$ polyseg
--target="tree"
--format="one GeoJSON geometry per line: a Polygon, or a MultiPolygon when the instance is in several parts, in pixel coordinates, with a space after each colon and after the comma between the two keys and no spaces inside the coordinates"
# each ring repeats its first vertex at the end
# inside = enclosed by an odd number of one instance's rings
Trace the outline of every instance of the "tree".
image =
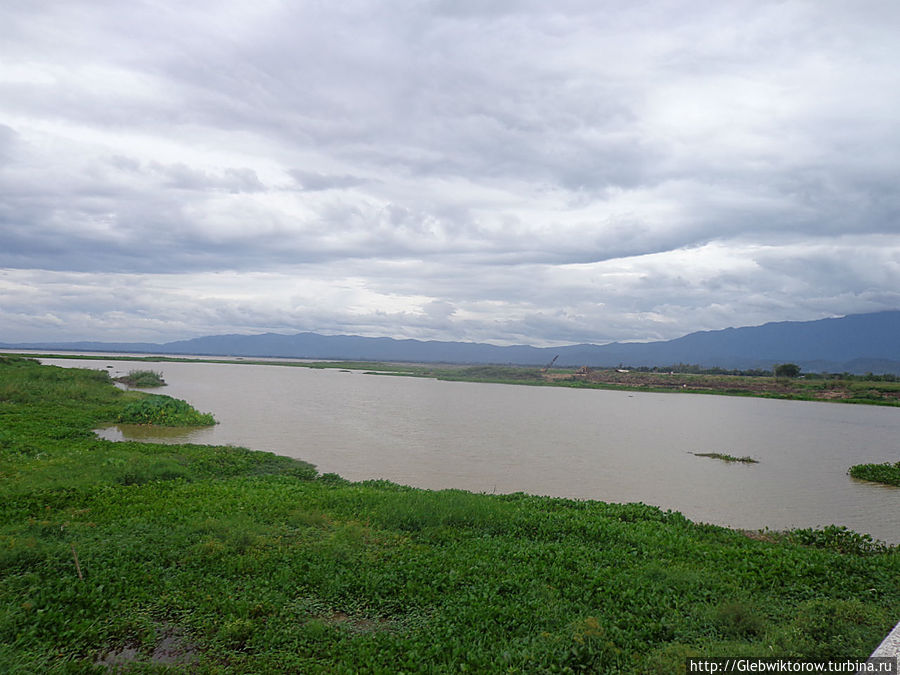
{"type": "Polygon", "coordinates": [[[774,371],[775,377],[795,378],[800,375],[801,367],[793,363],[786,363],[775,366],[774,371]]]}

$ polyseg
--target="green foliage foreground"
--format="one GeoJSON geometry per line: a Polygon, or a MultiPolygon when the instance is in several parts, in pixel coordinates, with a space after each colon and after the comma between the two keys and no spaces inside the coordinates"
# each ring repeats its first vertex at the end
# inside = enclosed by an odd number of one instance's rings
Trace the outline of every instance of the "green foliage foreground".
{"type": "Polygon", "coordinates": [[[0,672],[106,672],[110,666],[145,672],[461,672],[559,672],[676,673],[689,655],[866,656],[894,624],[900,600],[900,555],[841,530],[798,537],[752,537],[640,504],[620,505],[516,495],[479,495],[458,491],[429,492],[382,482],[350,483],[332,474],[319,477],[309,464],[243,448],[106,442],[90,430],[118,418],[131,402],[148,400],[141,394],[116,390],[105,372],[42,367],[22,360],[0,359],[0,672]]]}

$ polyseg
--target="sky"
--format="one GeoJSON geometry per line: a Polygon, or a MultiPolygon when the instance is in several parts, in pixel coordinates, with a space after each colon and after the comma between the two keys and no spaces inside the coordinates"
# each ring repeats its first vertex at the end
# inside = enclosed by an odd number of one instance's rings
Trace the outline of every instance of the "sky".
{"type": "Polygon", "coordinates": [[[539,345],[670,339],[694,331],[900,308],[900,8],[896,0],[683,0],[553,0],[209,1],[7,0],[0,5],[0,342],[81,340],[162,342],[220,333],[301,332],[539,345]]]}

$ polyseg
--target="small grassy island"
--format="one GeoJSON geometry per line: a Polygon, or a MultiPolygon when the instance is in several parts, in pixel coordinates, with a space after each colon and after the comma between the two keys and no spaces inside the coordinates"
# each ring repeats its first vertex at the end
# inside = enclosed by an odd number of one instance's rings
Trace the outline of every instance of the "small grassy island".
{"type": "Polygon", "coordinates": [[[115,442],[100,439],[90,430],[125,418],[158,423],[206,423],[160,397],[115,387],[106,371],[44,367],[28,359],[0,356],[0,673],[108,672],[109,667],[157,673],[173,666],[192,673],[301,672],[305,673],[440,672],[678,673],[686,656],[744,656],[859,657],[868,655],[895,623],[900,602],[900,551],[839,527],[758,536],[689,521],[680,514],[645,505],[414,489],[382,481],[352,483],[294,459],[233,447],[115,442]]]}
{"type": "Polygon", "coordinates": [[[891,463],[875,464],[867,464],[855,465],[850,468],[849,473],[852,476],[859,479],[896,486],[900,486],[900,462],[892,464],[891,463]]]}
{"type": "Polygon", "coordinates": [[[165,386],[166,384],[160,372],[149,370],[131,370],[127,375],[115,378],[114,380],[132,387],[141,388],[149,388],[165,386]]]}

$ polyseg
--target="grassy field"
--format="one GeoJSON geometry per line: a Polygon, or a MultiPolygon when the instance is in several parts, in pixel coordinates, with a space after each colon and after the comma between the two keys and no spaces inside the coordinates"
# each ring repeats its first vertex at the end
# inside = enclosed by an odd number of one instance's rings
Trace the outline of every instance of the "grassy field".
{"type": "MultiPolygon", "coordinates": [[[[103,441],[90,431],[146,406],[148,395],[116,389],[105,372],[55,368],[0,355],[0,673],[104,672],[119,667],[137,672],[246,673],[470,672],[549,673],[678,673],[688,655],[845,657],[868,655],[896,621],[900,597],[900,552],[841,528],[750,534],[690,522],[679,514],[644,505],[412,489],[384,482],[351,483],[295,460],[240,448],[103,441]]],[[[166,413],[169,423],[195,421],[181,412],[166,413]]]]}

